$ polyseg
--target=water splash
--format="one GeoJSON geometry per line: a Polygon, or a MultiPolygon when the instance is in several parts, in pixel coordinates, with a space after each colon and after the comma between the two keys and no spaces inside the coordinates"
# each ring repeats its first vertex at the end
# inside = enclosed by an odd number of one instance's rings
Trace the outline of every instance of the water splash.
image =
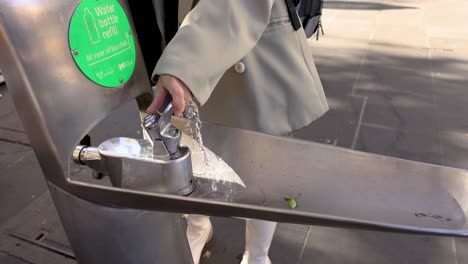
{"type": "Polygon", "coordinates": [[[237,191],[233,191],[232,188],[233,184],[241,188],[245,188],[245,185],[235,171],[221,158],[204,146],[201,131],[202,121],[201,123],[198,107],[194,102],[189,102],[183,115],[189,122],[185,123],[184,132],[187,134],[192,136],[189,137],[183,136],[182,141],[183,144],[188,146],[192,151],[192,161],[194,176],[198,178],[203,178],[209,182],[204,181],[205,186],[203,191],[206,196],[208,191],[205,184],[209,183],[209,192],[214,194],[217,193],[216,197],[224,197],[229,200],[237,191]],[[220,196],[221,192],[225,194],[221,195],[220,196]]]}
{"type": "Polygon", "coordinates": [[[183,114],[183,116],[191,121],[195,124],[195,131],[193,131],[191,124],[187,121],[186,128],[190,133],[195,135],[195,138],[199,145],[204,156],[204,160],[206,165],[208,166],[210,165],[210,161],[205,147],[203,143],[203,139],[201,133],[201,131],[202,123],[200,118],[198,106],[192,101],[190,101],[187,105],[183,114]]]}

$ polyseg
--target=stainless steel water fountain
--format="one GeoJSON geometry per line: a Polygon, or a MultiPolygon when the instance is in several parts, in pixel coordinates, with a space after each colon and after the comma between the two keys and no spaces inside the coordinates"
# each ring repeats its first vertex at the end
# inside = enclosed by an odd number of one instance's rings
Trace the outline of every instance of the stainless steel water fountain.
{"type": "Polygon", "coordinates": [[[287,138],[282,138],[204,123],[202,132],[207,146],[229,164],[238,174],[247,188],[239,188],[230,200],[200,194],[196,189],[204,189],[201,184],[191,193],[189,151],[179,144],[179,132],[170,125],[169,115],[153,116],[143,119],[145,139],[116,138],[104,141],[97,148],[77,146],[81,139],[95,126],[125,103],[136,99],[141,116],[146,117],[145,111],[152,99],[151,88],[125,0],[33,0],[0,0],[0,65],[23,125],[39,162],[61,220],[78,262],[83,264],[122,263],[155,263],[172,264],[193,263],[179,213],[189,213],[228,217],[241,217],[302,224],[456,236],[468,236],[468,172],[461,170],[364,153],[287,138]],[[76,180],[70,177],[70,164],[74,160],[110,176],[113,186],[76,180]],[[292,211],[282,199],[286,195],[296,197],[298,207],[292,211]]]}
{"type": "Polygon", "coordinates": [[[168,100],[162,107],[162,112],[158,115],[149,115],[145,117],[142,124],[143,130],[146,135],[145,139],[137,139],[121,137],[109,139],[101,143],[97,148],[86,146],[77,146],[73,154],[73,159],[75,163],[88,166],[93,169],[110,177],[113,186],[131,189],[178,195],[188,195],[193,191],[194,187],[191,157],[189,148],[179,144],[183,133],[171,124],[172,110],[172,104],[168,100]]]}

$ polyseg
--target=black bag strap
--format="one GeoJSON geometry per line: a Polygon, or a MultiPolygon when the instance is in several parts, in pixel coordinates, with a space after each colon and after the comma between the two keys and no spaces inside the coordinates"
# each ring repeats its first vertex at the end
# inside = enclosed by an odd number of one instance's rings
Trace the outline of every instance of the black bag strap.
{"type": "Polygon", "coordinates": [[[295,0],[285,0],[286,2],[287,7],[291,23],[295,31],[299,30],[302,26],[298,14],[297,14],[294,2],[293,1],[295,0]]]}

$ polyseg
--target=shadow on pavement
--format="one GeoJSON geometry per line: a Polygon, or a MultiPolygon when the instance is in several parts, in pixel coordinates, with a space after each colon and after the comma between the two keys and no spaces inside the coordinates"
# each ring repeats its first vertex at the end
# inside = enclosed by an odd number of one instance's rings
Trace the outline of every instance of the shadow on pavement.
{"type": "Polygon", "coordinates": [[[466,133],[468,126],[468,117],[465,112],[468,104],[468,91],[466,87],[468,80],[465,75],[466,59],[457,57],[451,50],[440,50],[430,56],[428,47],[404,47],[374,43],[369,50],[356,49],[349,51],[353,56],[343,59],[326,48],[322,47],[316,57],[317,66],[331,108],[330,112],[316,122],[321,124],[319,128],[313,125],[300,132],[300,137],[307,140],[322,141],[316,138],[317,133],[328,135],[330,143],[338,142],[337,146],[350,147],[350,135],[359,125],[359,130],[354,147],[358,150],[435,164],[468,169],[468,137],[466,133]],[[357,98],[367,98],[364,107],[357,98]],[[364,56],[364,62],[360,66],[360,61],[364,56]]]}

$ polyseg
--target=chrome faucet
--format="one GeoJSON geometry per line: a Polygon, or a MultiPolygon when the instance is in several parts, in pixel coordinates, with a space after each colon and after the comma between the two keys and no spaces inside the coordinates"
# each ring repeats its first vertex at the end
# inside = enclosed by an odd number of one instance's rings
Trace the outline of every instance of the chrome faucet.
{"type": "Polygon", "coordinates": [[[146,139],[137,139],[120,137],[106,140],[97,147],[77,146],[73,154],[73,159],[75,163],[88,166],[96,171],[108,176],[114,186],[140,190],[182,195],[189,195],[194,189],[191,155],[189,148],[180,144],[182,132],[172,125],[171,120],[173,112],[170,96],[165,101],[158,114],[145,116],[142,126],[146,139]]]}
{"type": "Polygon", "coordinates": [[[177,158],[177,155],[180,154],[180,150],[181,132],[177,128],[173,126],[171,122],[171,118],[173,114],[172,104],[168,103],[167,105],[163,105],[164,111],[157,115],[149,115],[145,117],[142,124],[143,130],[147,137],[150,141],[153,146],[153,155],[158,156],[162,154],[164,155],[168,155],[172,158],[177,158]]]}

